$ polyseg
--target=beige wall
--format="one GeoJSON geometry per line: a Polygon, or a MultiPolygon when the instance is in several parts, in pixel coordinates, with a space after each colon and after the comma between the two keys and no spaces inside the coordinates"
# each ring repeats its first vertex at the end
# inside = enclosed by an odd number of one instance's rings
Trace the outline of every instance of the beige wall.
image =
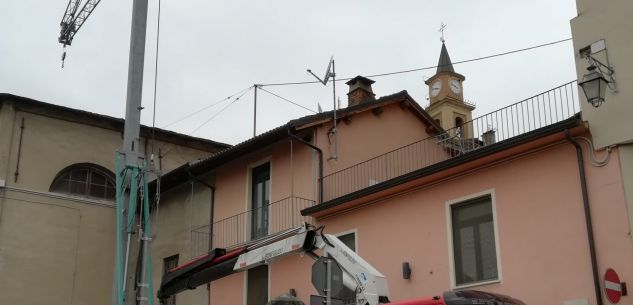
{"type": "Polygon", "coordinates": [[[633,2],[625,0],[610,1],[606,3],[601,1],[576,0],[578,16],[571,20],[571,24],[578,80],[582,80],[583,75],[587,73],[587,60],[579,55],[579,50],[601,39],[605,40],[607,50],[591,55],[605,64],[609,64],[614,68],[617,87],[617,93],[607,89],[604,104],[596,109],[586,102],[586,97],[581,93],[581,106],[583,119],[588,121],[596,148],[600,148],[612,145],[621,145],[621,174],[623,179],[627,202],[630,228],[633,232],[633,126],[631,122],[633,115],[633,88],[629,85],[633,83],[633,40],[630,35],[633,31],[633,20],[630,15],[633,10],[633,2]]]}
{"type": "MultiPolygon", "coordinates": [[[[0,107],[0,179],[6,180],[6,187],[0,187],[0,304],[110,304],[113,270],[115,219],[113,202],[47,192],[57,174],[67,166],[78,163],[94,163],[115,172],[115,153],[121,145],[121,132],[44,116],[14,109],[11,102],[2,102],[0,107]],[[24,126],[20,148],[20,126],[24,118],[24,126]],[[18,180],[14,178],[19,156],[18,180]]],[[[163,159],[163,170],[172,169],[186,161],[206,156],[207,152],[178,146],[163,159]]],[[[157,142],[155,147],[163,147],[162,152],[173,146],[169,143],[157,142]]]]}
{"type": "Polygon", "coordinates": [[[595,108],[586,102],[586,97],[581,93],[581,106],[583,118],[589,122],[597,147],[602,147],[614,144],[633,141],[633,130],[630,119],[633,114],[633,89],[630,85],[633,81],[633,59],[631,55],[633,51],[633,41],[630,36],[633,31],[633,20],[629,17],[633,9],[633,2],[625,0],[617,0],[606,3],[599,1],[577,0],[578,16],[571,20],[571,25],[576,63],[577,79],[582,80],[583,75],[587,73],[587,60],[579,55],[579,50],[601,39],[606,41],[607,52],[601,52],[591,55],[606,64],[608,51],[608,62],[614,67],[618,92],[614,93],[608,89],[605,98],[605,102],[600,108],[595,108]]]}
{"type": "MultiPolygon", "coordinates": [[[[211,190],[200,183],[186,183],[162,195],[159,208],[153,211],[154,220],[152,224],[153,238],[151,248],[153,263],[153,270],[154,298],[159,288],[164,270],[163,265],[164,259],[174,255],[179,255],[179,266],[193,259],[196,254],[200,254],[200,250],[193,247],[208,245],[208,243],[200,242],[191,239],[199,239],[208,238],[208,235],[197,235],[191,234],[191,230],[209,223],[209,214],[211,202],[211,190]]],[[[208,290],[204,285],[194,290],[182,292],[176,296],[177,304],[207,304],[208,296],[208,290]]],[[[159,300],[155,298],[155,305],[159,300]]],[[[206,180],[210,182],[213,181],[208,178],[206,180]]]]}

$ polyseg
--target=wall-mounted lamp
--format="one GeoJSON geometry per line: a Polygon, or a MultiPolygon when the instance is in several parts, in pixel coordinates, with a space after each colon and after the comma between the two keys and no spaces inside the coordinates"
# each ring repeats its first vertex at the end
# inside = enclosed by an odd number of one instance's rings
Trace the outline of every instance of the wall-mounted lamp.
{"type": "Polygon", "coordinates": [[[579,84],[583,91],[589,103],[596,108],[601,106],[605,100],[605,93],[607,87],[611,89],[613,93],[617,93],[615,79],[613,75],[615,72],[612,67],[604,64],[591,56],[592,55],[586,54],[590,65],[587,69],[589,71],[583,76],[583,80],[579,84]],[[608,78],[610,79],[605,78],[605,73],[608,78]]]}
{"type": "Polygon", "coordinates": [[[586,69],[590,72],[584,75],[582,82],[579,83],[579,85],[582,89],[589,103],[596,108],[600,106],[604,103],[605,93],[608,82],[600,72],[596,70],[596,66],[592,65],[586,69]]]}

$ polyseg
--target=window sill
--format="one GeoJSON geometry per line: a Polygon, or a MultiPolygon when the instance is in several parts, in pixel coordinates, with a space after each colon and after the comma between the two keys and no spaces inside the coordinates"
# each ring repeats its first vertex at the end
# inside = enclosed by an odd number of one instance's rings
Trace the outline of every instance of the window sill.
{"type": "Polygon", "coordinates": [[[482,286],[487,285],[501,283],[501,279],[493,279],[495,280],[490,280],[477,282],[469,283],[470,284],[453,285],[453,289],[457,289],[457,290],[461,289],[470,288],[478,286],[482,286]]]}

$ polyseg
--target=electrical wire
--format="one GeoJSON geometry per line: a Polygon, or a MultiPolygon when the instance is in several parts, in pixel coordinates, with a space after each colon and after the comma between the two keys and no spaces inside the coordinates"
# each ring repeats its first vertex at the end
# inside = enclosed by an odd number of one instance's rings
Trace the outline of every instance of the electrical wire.
{"type": "Polygon", "coordinates": [[[243,93],[228,104],[225,106],[215,114],[208,119],[192,131],[188,134],[189,136],[191,135],[200,129],[216,117],[224,111],[229,107],[239,100],[250,90],[247,91],[243,93]]]}
{"type": "Polygon", "coordinates": [[[237,92],[213,103],[211,105],[205,106],[178,119],[177,120],[170,123],[162,126],[161,128],[165,128],[171,126],[180,122],[203,111],[211,108],[219,104],[228,100],[237,95],[242,94],[253,88],[253,86],[250,86],[237,92]]]}
{"type": "Polygon", "coordinates": [[[317,112],[313,110],[299,104],[281,96],[275,93],[269,91],[265,89],[260,87],[259,89],[282,100],[292,104],[296,106],[304,109],[316,114],[317,112]]]}
{"type": "MultiPolygon", "coordinates": [[[[522,52],[547,46],[558,44],[564,42],[569,41],[573,38],[567,38],[560,40],[551,42],[533,46],[524,48],[495,54],[481,57],[475,58],[454,62],[452,64],[454,65],[477,61],[483,60],[506,55],[522,52]]],[[[364,77],[380,77],[414,72],[426,70],[433,69],[440,67],[438,64],[434,66],[430,66],[398,71],[368,75],[364,77]]],[[[309,84],[322,83],[318,81],[303,81],[301,82],[288,82],[274,83],[260,84],[260,86],[274,86],[297,85],[309,84]]],[[[336,81],[346,81],[351,79],[354,77],[349,77],[345,78],[337,78],[336,81]]]]}
{"type": "MultiPolygon", "coordinates": [[[[247,90],[243,92],[237,97],[209,118],[190,132],[185,135],[190,136],[197,131],[203,127],[216,117],[238,101],[247,93],[252,89],[255,87],[254,86],[248,87],[247,90]]],[[[168,150],[161,156],[164,157],[176,147],[176,144],[172,144],[168,150]]]]}
{"type": "Polygon", "coordinates": [[[613,148],[612,146],[609,146],[604,149],[606,152],[604,157],[602,160],[598,160],[596,155],[595,152],[597,151],[594,147],[594,146],[593,142],[589,139],[584,137],[574,137],[575,140],[578,140],[586,144],[590,153],[590,161],[592,165],[598,167],[602,167],[608,164],[610,159],[610,153],[613,148]]]}

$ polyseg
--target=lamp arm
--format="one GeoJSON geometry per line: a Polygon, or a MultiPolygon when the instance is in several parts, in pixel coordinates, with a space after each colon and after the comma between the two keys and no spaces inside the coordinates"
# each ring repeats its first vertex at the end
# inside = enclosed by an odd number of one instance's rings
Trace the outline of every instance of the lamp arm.
{"type": "Polygon", "coordinates": [[[587,55],[589,60],[590,64],[596,64],[596,63],[600,66],[605,68],[608,69],[610,75],[614,74],[615,72],[613,68],[609,66],[604,64],[597,59],[591,56],[592,55],[587,55]]]}

